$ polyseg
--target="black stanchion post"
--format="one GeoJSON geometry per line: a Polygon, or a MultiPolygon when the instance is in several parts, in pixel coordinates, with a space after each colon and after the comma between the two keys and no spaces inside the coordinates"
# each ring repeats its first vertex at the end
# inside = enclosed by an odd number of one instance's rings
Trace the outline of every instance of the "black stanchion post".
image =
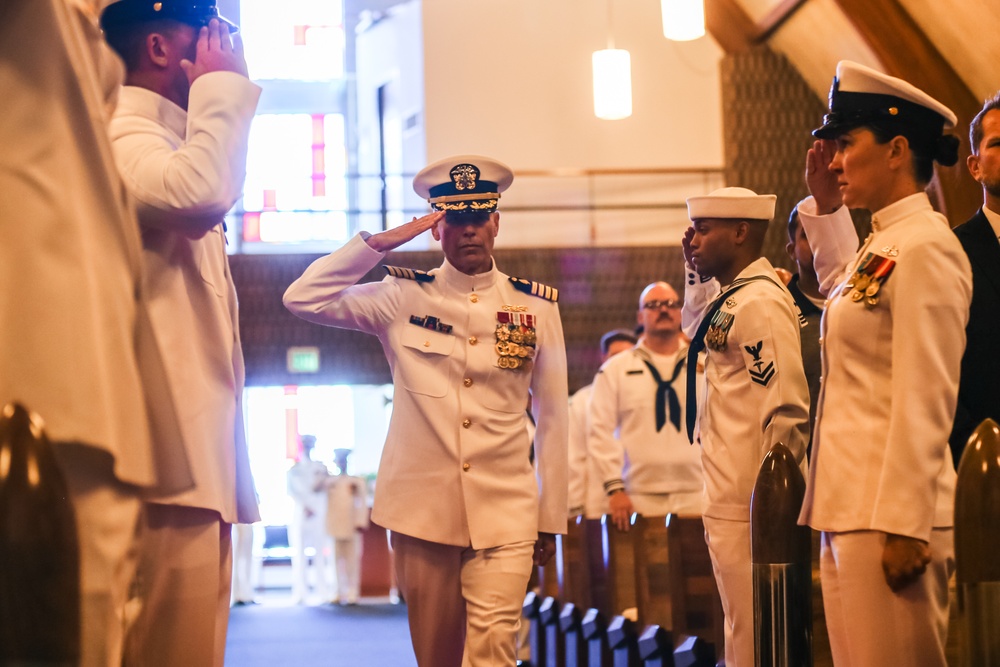
{"type": "Polygon", "coordinates": [[[673,652],[673,642],[671,634],[658,625],[648,625],[638,639],[638,653],[644,667],[674,667],[673,652]]]}
{"type": "Polygon", "coordinates": [[[564,656],[563,667],[587,667],[587,657],[586,644],[584,640],[581,614],[578,608],[572,603],[565,603],[562,608],[559,615],[559,627],[563,638],[564,656]]]}
{"type": "Polygon", "coordinates": [[[583,636],[587,646],[587,667],[611,667],[612,663],[607,634],[608,624],[602,613],[597,608],[591,608],[586,613],[582,622],[583,636]]]}
{"type": "Polygon", "coordinates": [[[552,596],[544,598],[539,609],[539,618],[545,637],[544,641],[545,647],[545,667],[561,667],[563,663],[563,648],[562,637],[559,631],[559,613],[560,607],[559,602],[552,596]]]}
{"type": "Polygon", "coordinates": [[[529,591],[526,595],[522,608],[522,616],[529,625],[529,646],[530,658],[528,662],[521,662],[521,667],[545,667],[545,634],[540,622],[539,613],[542,602],[534,591],[529,591]]]}
{"type": "Polygon", "coordinates": [[[637,642],[637,630],[634,622],[622,616],[615,616],[610,623],[607,631],[608,643],[612,656],[612,667],[640,667],[637,642]]]}

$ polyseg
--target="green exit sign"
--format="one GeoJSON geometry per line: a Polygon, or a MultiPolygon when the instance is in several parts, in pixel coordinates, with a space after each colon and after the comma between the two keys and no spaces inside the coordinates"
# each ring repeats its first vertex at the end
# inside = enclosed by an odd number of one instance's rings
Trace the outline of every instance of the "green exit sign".
{"type": "Polygon", "coordinates": [[[320,365],[320,352],[318,347],[290,347],[287,351],[287,368],[290,373],[315,373],[319,371],[320,365]]]}

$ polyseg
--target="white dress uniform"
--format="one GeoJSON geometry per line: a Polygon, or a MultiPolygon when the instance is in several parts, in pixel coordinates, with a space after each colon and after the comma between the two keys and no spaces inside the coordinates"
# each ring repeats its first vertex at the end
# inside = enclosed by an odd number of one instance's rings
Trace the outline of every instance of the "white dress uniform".
{"type": "Polygon", "coordinates": [[[327,533],[334,541],[334,560],[336,567],[337,600],[351,604],[357,602],[360,594],[360,568],[362,553],[362,537],[360,532],[369,526],[369,509],[367,505],[367,485],[363,478],[346,474],[330,475],[325,482],[325,487],[327,503],[325,528],[327,533]]]}
{"type": "Polygon", "coordinates": [[[668,355],[655,354],[640,342],[635,348],[612,357],[602,366],[595,379],[591,400],[588,439],[588,452],[595,462],[605,494],[624,488],[638,513],[648,516],[664,516],[671,513],[701,514],[704,485],[700,449],[690,444],[683,426],[686,385],[685,361],[688,346],[684,343],[676,353],[668,355]],[[657,382],[646,364],[651,362],[665,382],[677,373],[672,385],[678,399],[676,425],[669,420],[657,432],[656,407],[657,382]]]}
{"type": "Polygon", "coordinates": [[[124,86],[110,128],[115,158],[127,187],[136,200],[143,237],[146,282],[155,337],[163,352],[196,486],[181,494],[149,495],[138,592],[142,611],[129,631],[126,664],[159,665],[222,665],[231,587],[231,523],[260,520],[247,450],[242,405],[244,370],[238,327],[237,299],[225,249],[223,218],[241,193],[245,174],[247,137],[261,89],[245,77],[228,71],[202,74],[191,86],[188,111],[149,89],[124,86]]]}
{"type": "MultiPolygon", "coordinates": [[[[809,433],[809,395],[801,357],[798,313],[793,299],[766,258],[759,258],[744,269],[735,280],[763,276],[771,280],[754,280],[729,297],[719,310],[718,320],[724,343],[708,344],[705,373],[707,389],[698,402],[700,411],[699,426],[706,494],[704,518],[709,546],[726,617],[726,665],[741,667],[754,665],[752,572],[749,523],[751,496],[762,459],[776,443],[784,443],[800,463],[804,459],[809,433]]],[[[713,299],[720,294],[717,280],[703,281],[689,265],[682,319],[685,333],[692,337],[713,299]]]]}
{"type": "Polygon", "coordinates": [[[192,484],[183,449],[157,447],[149,431],[159,418],[180,433],[158,351],[149,331],[141,285],[141,243],[135,217],[114,162],[106,128],[123,73],[120,61],[105,43],[96,19],[98,0],[25,0],[3,3],[0,25],[0,89],[5,94],[0,122],[0,226],[3,230],[0,258],[0,406],[15,400],[41,416],[67,483],[76,518],[80,558],[81,667],[107,667],[120,665],[122,645],[121,618],[134,565],[134,541],[143,488],[182,489],[192,484]],[[150,382],[160,370],[157,392],[150,382]]]}
{"type": "Polygon", "coordinates": [[[851,664],[943,665],[948,615],[947,581],[953,569],[953,507],[956,477],[947,445],[955,410],[960,366],[971,294],[971,269],[966,255],[943,216],[933,211],[927,196],[919,192],[874,213],[873,232],[857,254],[849,251],[855,235],[846,206],[831,215],[817,216],[811,198],[799,205],[799,214],[813,248],[822,290],[831,298],[823,319],[823,380],[807,492],[799,521],[825,533],[822,569],[825,606],[834,656],[851,664]],[[883,539],[879,533],[899,534],[930,542],[933,561],[919,581],[895,595],[889,588],[880,567],[883,539]],[[866,294],[853,298],[845,283],[870,256],[884,273],[872,304],[866,294]]]}
{"type": "MultiPolygon", "coordinates": [[[[524,292],[494,266],[484,274],[469,276],[447,263],[427,274],[397,268],[381,282],[355,284],[384,257],[358,235],[337,251],[314,262],[286,291],[284,305],[301,318],[320,324],[363,331],[379,336],[394,379],[394,408],[378,475],[372,521],[394,532],[394,548],[407,537],[484,554],[497,547],[525,544],[528,548],[512,565],[517,576],[505,594],[512,597],[512,619],[505,620],[513,660],[513,634],[529,575],[531,546],[541,533],[565,533],[567,505],[567,379],[562,327],[556,302],[524,292]],[[518,321],[536,336],[534,359],[518,368],[502,368],[496,331],[518,321]],[[534,443],[537,474],[530,460],[525,405],[530,390],[537,427],[534,443]]],[[[474,605],[469,601],[469,646],[491,628],[473,628],[474,605]]],[[[498,583],[486,576],[475,588],[493,590],[498,583]]],[[[428,631],[412,633],[420,661],[422,636],[428,631]]],[[[401,576],[400,588],[409,603],[414,600],[401,576]]],[[[411,626],[419,612],[411,611],[411,626]]]]}

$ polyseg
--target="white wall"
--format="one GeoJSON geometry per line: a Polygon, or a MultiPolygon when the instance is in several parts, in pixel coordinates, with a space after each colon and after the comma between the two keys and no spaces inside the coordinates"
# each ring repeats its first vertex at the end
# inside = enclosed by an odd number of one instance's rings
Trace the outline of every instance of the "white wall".
{"type": "MultiPolygon", "coordinates": [[[[417,142],[404,143],[404,166],[412,173],[428,162],[455,154],[484,154],[503,160],[520,175],[501,201],[503,223],[499,246],[562,246],[675,244],[688,222],[682,205],[685,197],[704,193],[722,184],[721,176],[651,177],[533,177],[527,172],[679,167],[721,168],[723,158],[719,62],[723,52],[709,36],[682,44],[663,38],[658,0],[613,0],[612,13],[615,46],[632,52],[633,116],[619,121],[601,121],[593,115],[591,55],[608,44],[608,3],[604,0],[413,0],[396,8],[391,16],[358,38],[359,158],[370,161],[374,125],[373,96],[378,85],[391,81],[404,116],[419,108],[419,130],[425,154],[412,161],[417,142]],[[671,203],[676,207],[651,210],[576,210],[542,213],[536,207],[555,204],[570,206],[671,203]],[[412,30],[422,31],[422,49],[413,42],[412,30]]],[[[422,239],[407,249],[420,249],[422,239]]]]}

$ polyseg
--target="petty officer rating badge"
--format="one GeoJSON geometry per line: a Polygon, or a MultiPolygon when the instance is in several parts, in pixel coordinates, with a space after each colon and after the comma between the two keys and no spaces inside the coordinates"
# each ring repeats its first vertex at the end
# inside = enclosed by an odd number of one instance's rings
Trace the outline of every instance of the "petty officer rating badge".
{"type": "Polygon", "coordinates": [[[497,323],[495,331],[496,344],[495,348],[498,355],[497,365],[502,369],[517,370],[523,368],[534,358],[537,339],[535,315],[523,312],[522,307],[516,306],[504,306],[503,311],[497,312],[497,323]]]}
{"type": "Polygon", "coordinates": [[[761,385],[767,387],[769,383],[775,374],[774,361],[767,362],[762,358],[764,343],[763,339],[755,344],[744,346],[744,349],[753,359],[748,368],[751,381],[761,385]]]}

